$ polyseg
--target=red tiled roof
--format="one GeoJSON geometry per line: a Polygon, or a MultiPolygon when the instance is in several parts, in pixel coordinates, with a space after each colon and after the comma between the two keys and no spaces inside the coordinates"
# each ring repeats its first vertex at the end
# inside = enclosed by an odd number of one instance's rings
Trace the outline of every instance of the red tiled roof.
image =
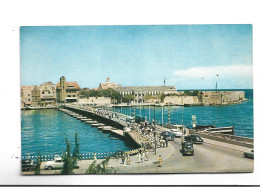
{"type": "MultiPolygon", "coordinates": [[[[80,89],[80,87],[77,82],[73,81],[69,82],[66,82],[67,89],[80,89]]],[[[56,89],[60,89],[60,82],[58,82],[56,86],[56,89]]]]}

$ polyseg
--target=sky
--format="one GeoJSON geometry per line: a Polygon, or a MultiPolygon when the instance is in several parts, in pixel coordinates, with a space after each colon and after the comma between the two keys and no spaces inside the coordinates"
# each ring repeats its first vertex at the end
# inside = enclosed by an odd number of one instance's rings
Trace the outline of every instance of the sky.
{"type": "Polygon", "coordinates": [[[113,82],[126,86],[159,86],[164,84],[164,77],[165,75],[167,87],[175,85],[177,89],[215,89],[217,81],[218,89],[253,89],[253,50],[252,25],[140,25],[138,26],[132,25],[126,26],[24,26],[20,28],[20,50],[21,72],[21,85],[39,85],[45,82],[50,81],[56,84],[61,76],[65,76],[67,81],[77,81],[81,88],[97,88],[101,82],[105,82],[107,77],[113,82]]]}

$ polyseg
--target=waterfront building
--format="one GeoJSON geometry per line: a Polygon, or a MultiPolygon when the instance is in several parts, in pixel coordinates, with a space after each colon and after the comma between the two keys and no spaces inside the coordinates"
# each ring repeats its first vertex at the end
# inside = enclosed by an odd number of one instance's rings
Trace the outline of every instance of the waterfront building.
{"type": "MultiPolygon", "coordinates": [[[[118,87],[114,89],[119,92],[122,96],[131,95],[135,96],[134,97],[134,103],[143,103],[147,101],[148,96],[154,97],[152,96],[159,96],[165,94],[176,94],[177,92],[177,90],[175,86],[131,86],[129,87],[118,87]]],[[[156,99],[155,99],[156,101],[158,100],[156,99]]]]}
{"type": "Polygon", "coordinates": [[[81,89],[77,82],[73,81],[69,82],[67,82],[65,77],[63,75],[60,79],[60,82],[57,83],[56,88],[57,101],[60,102],[77,102],[79,97],[79,93],[81,89]]]}
{"type": "Polygon", "coordinates": [[[32,97],[31,92],[33,88],[33,86],[21,86],[21,107],[26,107],[31,106],[32,102],[32,97]]]}
{"type": "Polygon", "coordinates": [[[46,82],[42,84],[39,87],[40,91],[41,105],[43,107],[53,105],[57,104],[56,103],[56,88],[55,84],[54,84],[51,82],[46,82]]]}
{"type": "Polygon", "coordinates": [[[245,98],[245,92],[243,91],[203,91],[202,99],[204,104],[215,105],[230,104],[240,102],[244,100],[245,98]]]}
{"type": "Polygon", "coordinates": [[[35,107],[39,107],[41,105],[41,101],[40,92],[39,86],[34,86],[31,92],[32,102],[31,101],[31,106],[35,107]]]}
{"type": "Polygon", "coordinates": [[[114,89],[122,86],[120,85],[122,84],[118,84],[110,82],[110,78],[107,78],[105,83],[100,83],[99,88],[97,89],[101,89],[105,90],[110,88],[114,89]]]}

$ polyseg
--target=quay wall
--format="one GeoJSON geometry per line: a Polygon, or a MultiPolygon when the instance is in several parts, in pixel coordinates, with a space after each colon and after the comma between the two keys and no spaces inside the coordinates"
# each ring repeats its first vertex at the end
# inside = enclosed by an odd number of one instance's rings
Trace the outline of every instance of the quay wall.
{"type": "Polygon", "coordinates": [[[164,103],[171,103],[177,105],[191,104],[198,103],[198,97],[196,96],[166,96],[164,100],[164,103]]]}
{"type": "Polygon", "coordinates": [[[197,134],[204,138],[210,139],[222,142],[236,145],[244,147],[253,148],[254,148],[254,142],[252,138],[241,137],[239,136],[225,134],[217,133],[210,133],[200,132],[189,129],[189,134],[197,134]]]}

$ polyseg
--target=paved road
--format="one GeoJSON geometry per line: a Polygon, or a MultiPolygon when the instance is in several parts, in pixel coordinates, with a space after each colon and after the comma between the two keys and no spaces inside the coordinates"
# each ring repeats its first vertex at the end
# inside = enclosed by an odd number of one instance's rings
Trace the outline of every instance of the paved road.
{"type": "MultiPolygon", "coordinates": [[[[118,173],[204,173],[209,172],[213,173],[222,172],[252,172],[254,167],[254,161],[243,157],[243,152],[221,147],[205,143],[201,145],[194,145],[195,151],[194,156],[182,156],[181,152],[180,140],[176,138],[174,142],[170,142],[169,146],[173,149],[167,151],[162,149],[162,151],[171,156],[163,160],[163,164],[161,168],[156,166],[156,164],[152,164],[152,162],[145,164],[139,164],[134,166],[136,167],[126,166],[127,167],[121,166],[119,169],[118,173]]],[[[153,158],[155,162],[158,156],[153,158]]],[[[157,151],[160,152],[160,150],[157,151]]]]}

